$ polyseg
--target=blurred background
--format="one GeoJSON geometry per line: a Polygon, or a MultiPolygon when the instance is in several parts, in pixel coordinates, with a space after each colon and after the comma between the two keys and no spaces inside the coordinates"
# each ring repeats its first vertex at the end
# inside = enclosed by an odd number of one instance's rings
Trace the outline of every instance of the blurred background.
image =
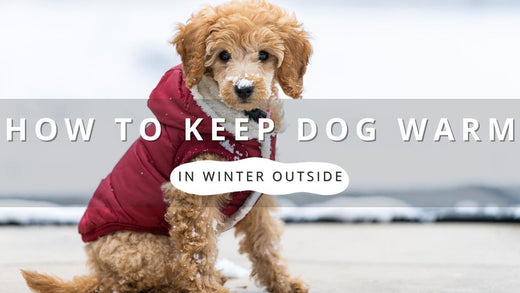
{"type": "MultiPolygon", "coordinates": [[[[344,167],[351,176],[351,188],[344,194],[329,198],[306,194],[299,194],[281,197],[281,216],[288,221],[516,221],[520,220],[520,176],[516,142],[497,145],[485,141],[481,144],[435,144],[428,142],[419,146],[407,146],[393,140],[400,137],[383,123],[401,115],[435,118],[449,116],[455,120],[467,114],[484,119],[512,117],[517,114],[518,102],[506,98],[520,98],[520,3],[516,1],[467,0],[439,1],[273,1],[295,14],[311,34],[314,53],[305,78],[304,102],[298,104],[287,100],[286,110],[290,128],[280,138],[280,161],[330,161],[344,167]],[[371,144],[362,143],[352,136],[342,143],[333,143],[320,136],[312,144],[295,143],[294,120],[303,114],[323,123],[331,117],[344,117],[354,130],[356,119],[373,116],[378,118],[379,142],[371,144]],[[429,99],[423,103],[401,98],[429,99]]],[[[129,142],[120,142],[112,122],[115,116],[133,117],[136,122],[151,115],[146,106],[146,99],[165,71],[181,61],[168,41],[174,36],[176,24],[184,22],[205,4],[217,4],[223,1],[35,1],[5,1],[0,1],[0,177],[0,224],[77,223],[91,194],[137,136],[137,126],[129,129],[129,142]],[[28,130],[32,129],[36,119],[52,116],[60,123],[64,117],[97,118],[95,133],[92,142],[71,144],[62,136],[52,143],[39,142],[29,130],[27,142],[8,143],[5,139],[5,117],[28,118],[28,130]]],[[[481,133],[488,133],[484,124],[481,133]]]]}
{"type": "MultiPolygon", "coordinates": [[[[295,14],[311,34],[315,52],[306,77],[306,97],[518,97],[520,92],[518,80],[520,68],[519,52],[520,8],[518,1],[483,0],[353,1],[274,1],[295,14]]],[[[165,70],[181,61],[168,41],[173,37],[176,24],[185,22],[191,14],[207,4],[217,4],[223,1],[191,1],[157,0],[150,3],[139,1],[95,1],[61,0],[12,1],[4,0],[0,2],[0,34],[2,41],[0,60],[0,97],[75,98],[146,98],[165,70]]]]}

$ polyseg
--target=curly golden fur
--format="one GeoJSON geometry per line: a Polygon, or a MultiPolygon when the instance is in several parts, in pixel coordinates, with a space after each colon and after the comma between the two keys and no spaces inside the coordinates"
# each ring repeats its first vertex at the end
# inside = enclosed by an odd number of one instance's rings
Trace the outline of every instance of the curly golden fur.
{"type": "MultiPolygon", "coordinates": [[[[211,74],[219,83],[221,90],[227,89],[226,78],[233,77],[240,77],[245,73],[262,77],[265,89],[274,86],[273,80],[279,83],[284,92],[289,96],[295,98],[301,97],[303,86],[303,78],[312,50],[311,46],[308,40],[308,34],[294,16],[289,14],[278,6],[262,1],[233,1],[216,7],[208,7],[193,15],[186,25],[179,25],[179,31],[172,43],[176,45],[177,50],[182,59],[184,71],[186,75],[186,84],[190,88],[200,82],[204,74],[211,74]],[[238,60],[231,65],[224,66],[218,59],[218,55],[224,50],[231,54],[231,62],[238,60]],[[258,52],[264,50],[273,57],[265,64],[258,62],[257,57],[258,52]]],[[[232,98],[224,92],[223,99],[232,98]]]]}
{"type": "MultiPolygon", "coordinates": [[[[178,33],[172,42],[182,58],[187,87],[191,88],[197,85],[204,76],[211,77],[218,84],[222,101],[231,108],[242,110],[270,107],[277,130],[282,116],[281,106],[277,101],[277,83],[290,97],[299,98],[302,92],[302,80],[311,52],[308,36],[296,19],[277,6],[261,0],[247,1],[234,1],[215,7],[209,6],[192,16],[186,25],[180,25],[178,33]],[[235,89],[238,79],[244,79],[254,88],[249,98],[241,100],[235,89]],[[219,57],[224,50],[230,56],[229,61],[219,57]],[[261,61],[259,56],[265,52],[269,58],[261,61]]],[[[168,206],[165,218],[170,225],[169,236],[125,231],[114,232],[86,245],[89,267],[92,272],[90,276],[75,277],[71,282],[30,271],[21,271],[29,287],[36,292],[52,293],[135,292],[230,292],[223,286],[226,279],[214,268],[217,257],[217,238],[224,219],[220,211],[230,198],[229,194],[204,197],[184,193],[169,183],[164,183],[163,190],[165,201],[168,206]]],[[[235,226],[235,236],[242,236],[239,253],[246,253],[253,264],[252,276],[271,293],[301,293],[308,292],[307,284],[288,274],[287,267],[279,251],[282,223],[271,216],[275,201],[270,195],[263,195],[245,218],[235,226]]],[[[194,160],[225,160],[215,155],[203,153],[194,160]]]]}

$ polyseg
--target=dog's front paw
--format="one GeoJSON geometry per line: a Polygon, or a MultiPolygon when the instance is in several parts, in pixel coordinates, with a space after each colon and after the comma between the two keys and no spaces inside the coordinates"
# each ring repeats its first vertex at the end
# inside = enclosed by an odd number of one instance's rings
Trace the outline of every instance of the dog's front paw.
{"type": "Polygon", "coordinates": [[[294,279],[285,280],[282,282],[279,281],[275,283],[276,284],[267,289],[271,293],[307,293],[309,290],[309,285],[301,280],[299,279],[294,278],[294,279]]]}
{"type": "Polygon", "coordinates": [[[292,279],[290,282],[291,293],[307,293],[309,290],[309,285],[305,282],[299,279],[292,279]]]}
{"type": "Polygon", "coordinates": [[[220,287],[222,288],[219,288],[213,291],[203,291],[205,292],[220,293],[236,293],[236,291],[231,291],[228,289],[224,287],[220,287]]]}

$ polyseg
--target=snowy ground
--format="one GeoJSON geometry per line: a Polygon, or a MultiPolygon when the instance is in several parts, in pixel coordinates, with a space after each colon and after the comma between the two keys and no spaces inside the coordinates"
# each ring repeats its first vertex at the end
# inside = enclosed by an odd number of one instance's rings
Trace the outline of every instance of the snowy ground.
{"type": "MultiPolygon", "coordinates": [[[[277,215],[287,222],[339,222],[350,223],[367,222],[371,223],[406,222],[464,221],[520,222],[520,207],[456,207],[434,208],[400,207],[384,207],[372,206],[360,207],[334,206],[323,203],[318,206],[314,205],[298,207],[280,207],[277,215]]],[[[35,206],[33,207],[0,207],[0,225],[62,225],[77,224],[84,213],[85,207],[35,206]]]]}
{"type": "MultiPolygon", "coordinates": [[[[293,224],[286,227],[283,245],[292,272],[309,282],[313,293],[333,293],[356,292],[369,293],[392,292],[412,292],[416,293],[437,292],[462,293],[484,292],[505,293],[516,292],[520,284],[520,227],[515,225],[471,224],[432,224],[417,225],[409,224],[377,225],[293,224]]],[[[19,273],[20,268],[36,269],[67,278],[85,273],[85,256],[82,250],[82,244],[74,226],[67,227],[0,227],[0,284],[2,292],[11,293],[28,292],[19,273]]],[[[220,243],[220,257],[225,258],[224,267],[236,271],[237,265],[249,271],[249,263],[245,257],[237,254],[237,244],[231,232],[223,234],[220,243]]],[[[230,280],[227,287],[242,293],[263,293],[246,276],[230,280]]]]}
{"type": "MultiPolygon", "coordinates": [[[[453,191],[442,195],[423,194],[419,192],[413,194],[416,202],[407,202],[407,192],[394,193],[395,197],[366,195],[355,196],[351,195],[340,195],[324,200],[322,196],[307,194],[296,194],[285,196],[278,200],[278,207],[277,216],[288,222],[331,222],[376,222],[381,223],[402,221],[413,222],[467,221],[472,220],[498,222],[520,222],[520,205],[517,198],[513,202],[500,205],[494,205],[489,203],[497,203],[503,197],[497,191],[484,196],[475,190],[470,190],[465,197],[458,197],[453,191]],[[427,202],[427,197],[444,198],[444,205],[428,205],[422,206],[416,203],[427,202]],[[487,198],[488,203],[483,200],[487,198]]],[[[0,225],[28,225],[77,224],[84,213],[87,197],[78,205],[63,205],[63,198],[54,198],[48,195],[47,198],[55,202],[44,201],[9,199],[0,199],[0,225]]]]}

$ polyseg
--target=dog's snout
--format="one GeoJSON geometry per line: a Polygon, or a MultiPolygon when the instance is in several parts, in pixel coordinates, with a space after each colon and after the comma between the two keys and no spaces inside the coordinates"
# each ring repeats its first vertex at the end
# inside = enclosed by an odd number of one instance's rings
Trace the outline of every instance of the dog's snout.
{"type": "Polygon", "coordinates": [[[234,89],[235,90],[235,94],[243,101],[245,102],[252,94],[254,90],[254,87],[251,85],[244,86],[238,85],[236,85],[234,89]]]}

